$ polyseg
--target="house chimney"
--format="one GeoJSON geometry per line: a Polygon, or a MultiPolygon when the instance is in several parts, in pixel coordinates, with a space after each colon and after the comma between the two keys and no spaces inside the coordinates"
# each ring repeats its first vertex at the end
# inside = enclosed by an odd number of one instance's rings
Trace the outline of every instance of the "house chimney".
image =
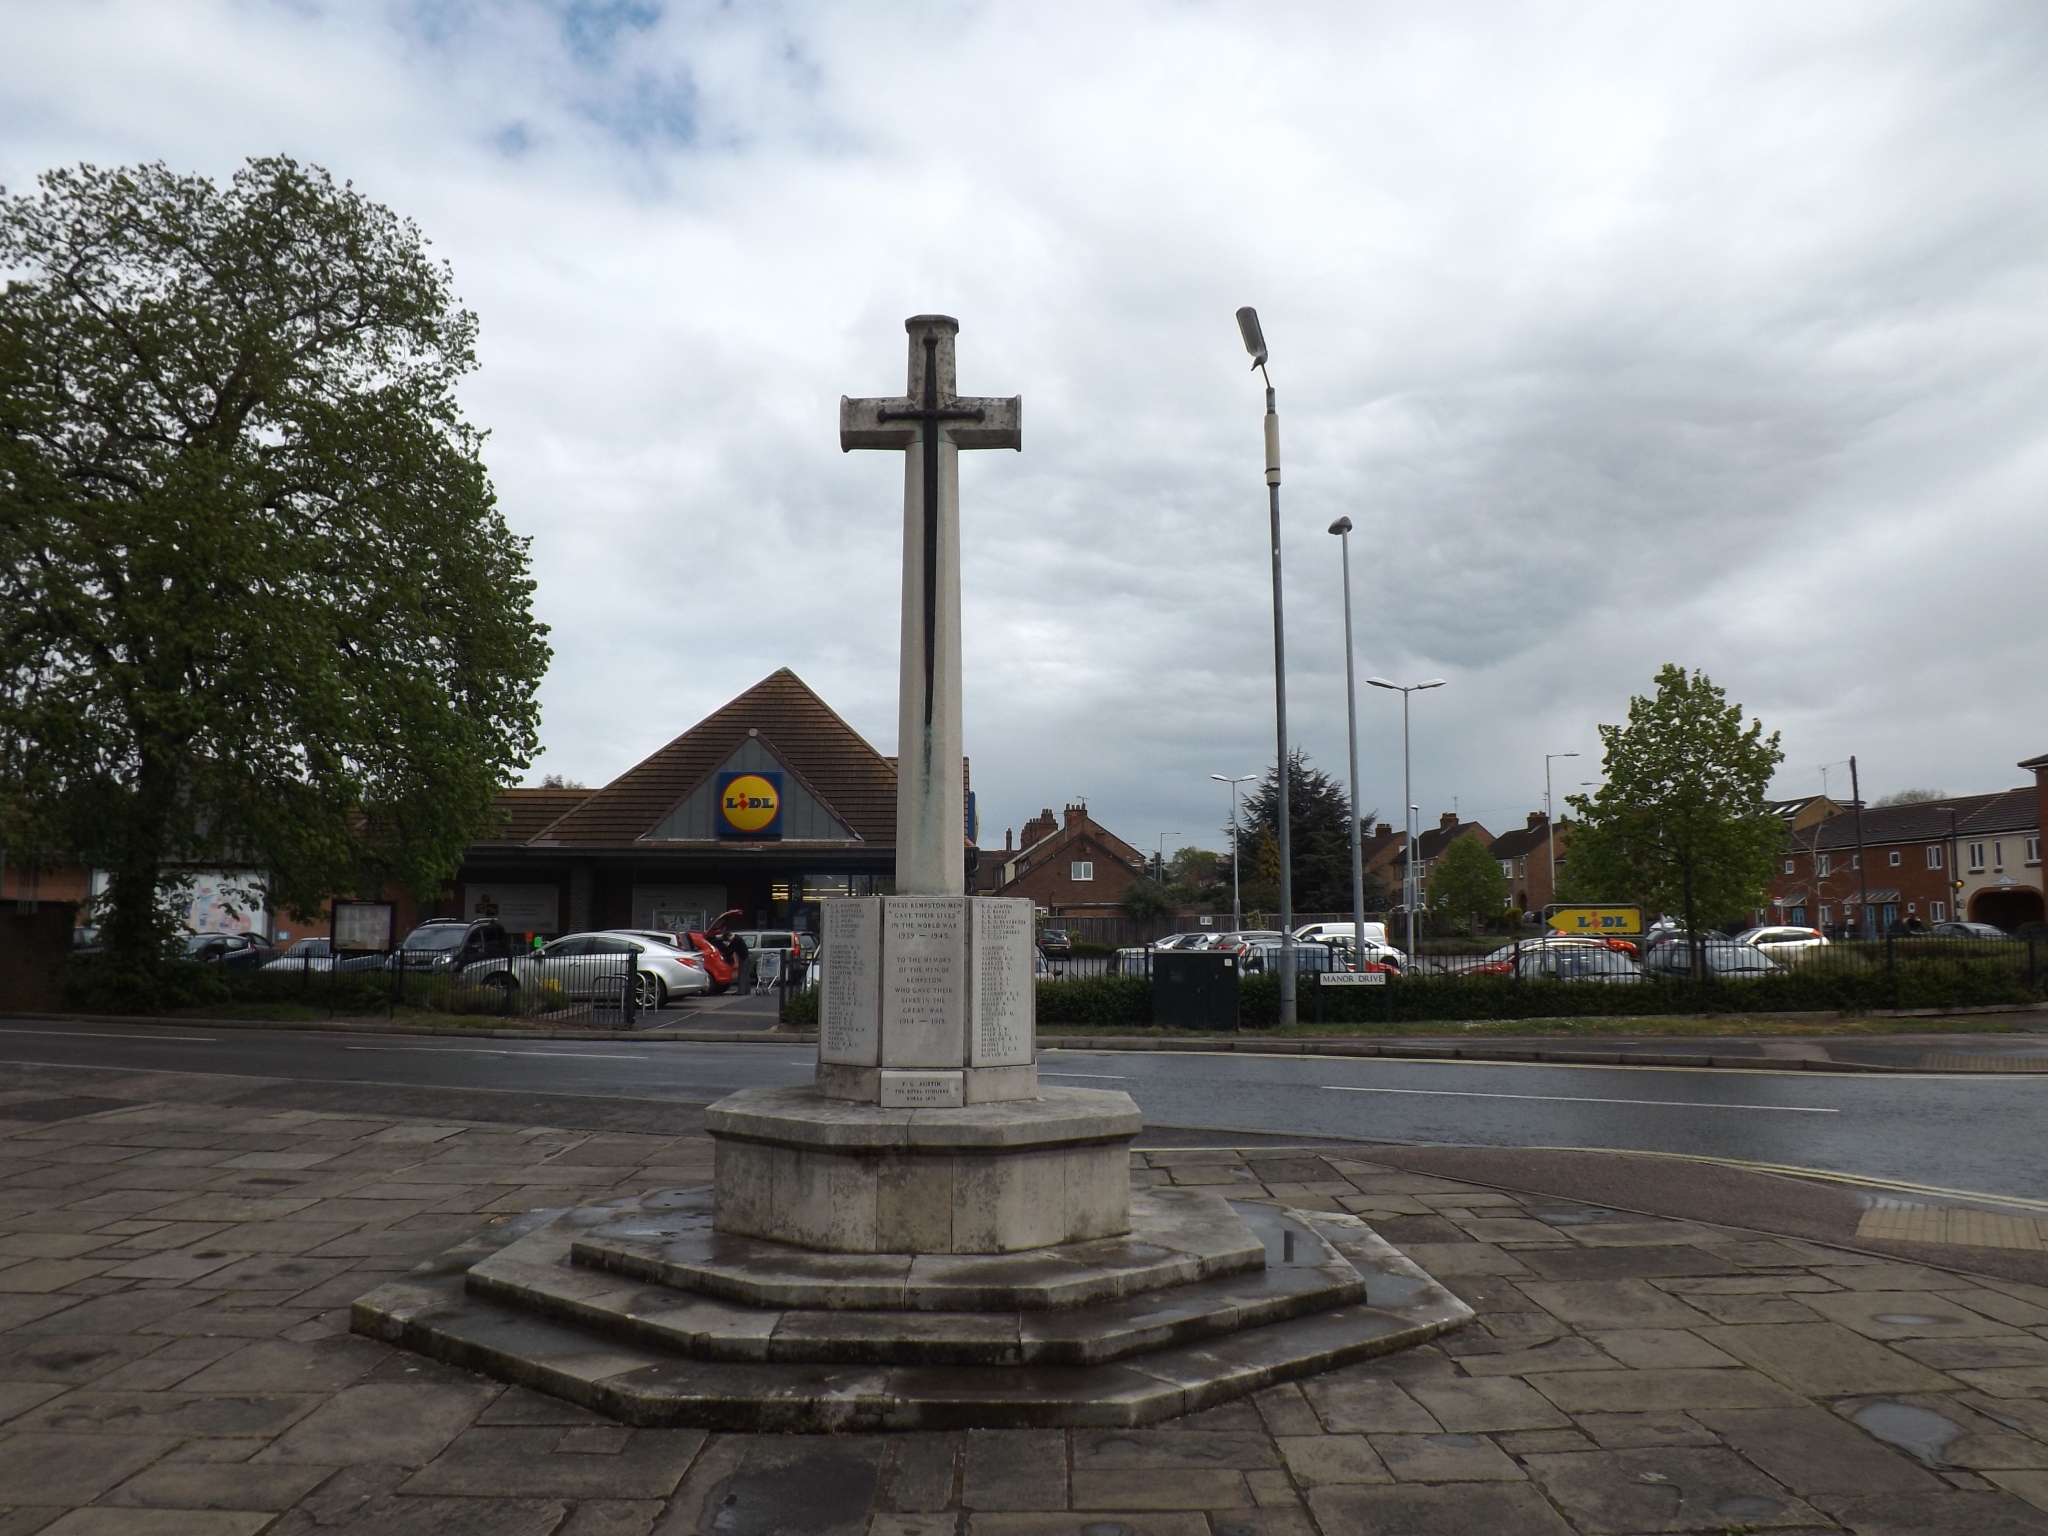
{"type": "Polygon", "coordinates": [[[1544,825],[1546,818],[1544,813],[1540,811],[1533,811],[1528,814],[1527,821],[1527,829],[1533,831],[1539,829],[1544,825]]]}
{"type": "Polygon", "coordinates": [[[1013,851],[1013,829],[1006,828],[1005,837],[1005,852],[1013,851]]]}
{"type": "Polygon", "coordinates": [[[1058,827],[1051,808],[1047,807],[1025,824],[1021,832],[1020,847],[1028,849],[1054,834],[1058,827]]]}
{"type": "Polygon", "coordinates": [[[1442,814],[1440,818],[1440,830],[1448,830],[1459,825],[1459,820],[1456,811],[1442,814]]]}
{"type": "Polygon", "coordinates": [[[1085,802],[1066,804],[1064,811],[1065,826],[1071,827],[1083,820],[1087,814],[1087,810],[1085,802]]]}
{"type": "Polygon", "coordinates": [[[1392,829],[1390,824],[1382,822],[1377,824],[1374,831],[1375,840],[1385,839],[1391,836],[1392,829]]]}

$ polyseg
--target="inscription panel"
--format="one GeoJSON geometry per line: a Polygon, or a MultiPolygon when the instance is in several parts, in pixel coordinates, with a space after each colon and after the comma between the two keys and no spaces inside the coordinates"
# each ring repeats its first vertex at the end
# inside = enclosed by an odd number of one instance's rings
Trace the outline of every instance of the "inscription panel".
{"type": "Polygon", "coordinates": [[[964,1074],[961,1070],[944,1071],[883,1069],[880,1074],[880,1105],[884,1108],[954,1108],[962,1106],[964,1074]]]}
{"type": "Polygon", "coordinates": [[[881,1065],[886,1068],[956,1068],[964,1065],[967,991],[967,897],[892,896],[883,898],[882,1028],[881,1065]]]}
{"type": "Polygon", "coordinates": [[[973,898],[972,908],[970,1066],[1024,1066],[1035,1059],[1034,919],[1031,902],[1013,898],[973,898]]]}
{"type": "Polygon", "coordinates": [[[835,1064],[871,1066],[878,1065],[880,1036],[880,979],[882,955],[882,897],[828,899],[823,904],[820,951],[821,973],[819,1060],[835,1064]]]}

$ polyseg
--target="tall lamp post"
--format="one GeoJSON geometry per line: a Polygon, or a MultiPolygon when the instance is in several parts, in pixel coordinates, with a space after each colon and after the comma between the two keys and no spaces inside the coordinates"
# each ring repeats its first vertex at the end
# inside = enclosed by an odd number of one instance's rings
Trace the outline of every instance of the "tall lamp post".
{"type": "Polygon", "coordinates": [[[1211,773],[1210,779],[1230,785],[1232,794],[1231,832],[1232,872],[1232,931],[1241,931],[1242,925],[1239,878],[1240,861],[1238,831],[1239,827],[1238,804],[1239,785],[1257,779],[1257,773],[1234,777],[1211,773]]]}
{"type": "Polygon", "coordinates": [[[1957,813],[1953,805],[1941,805],[1932,808],[1946,811],[1950,822],[1950,835],[1947,859],[1949,867],[1947,873],[1951,899],[1948,905],[1954,909],[1950,914],[1950,920],[1962,921],[1961,896],[1963,886],[1962,867],[1959,857],[1959,834],[1957,813]]]}
{"type": "Polygon", "coordinates": [[[1402,685],[1374,675],[1366,680],[1370,686],[1400,692],[1403,698],[1404,816],[1404,874],[1403,895],[1408,941],[1408,954],[1412,962],[1416,952],[1416,888],[1414,862],[1416,805],[1412,802],[1412,760],[1410,746],[1409,697],[1412,693],[1444,686],[1445,679],[1432,679],[1409,685],[1402,685]]]}
{"type": "Polygon", "coordinates": [[[1348,537],[1354,525],[1347,515],[1329,524],[1328,533],[1339,537],[1342,563],[1350,792],[1349,839],[1350,844],[1352,911],[1354,926],[1353,963],[1364,969],[1362,856],[1359,805],[1358,737],[1355,686],[1351,591],[1349,574],[1348,537]]]}
{"type": "Polygon", "coordinates": [[[1269,518],[1273,605],[1277,766],[1277,794],[1276,809],[1281,916],[1281,950],[1279,968],[1279,1024],[1289,1027],[1296,1022],[1295,959],[1291,881],[1291,841],[1289,791],[1289,758],[1286,707],[1279,488],[1281,481],[1278,421],[1274,390],[1267,370],[1268,350],[1255,308],[1246,305],[1235,312],[1244,345],[1265,382],[1264,444],[1265,448],[1265,479],[1269,494],[1269,518]]]}
{"type": "Polygon", "coordinates": [[[1557,899],[1556,890],[1556,858],[1555,847],[1556,825],[1552,808],[1551,783],[1551,761],[1563,758],[1575,758],[1581,754],[1575,752],[1545,754],[1545,799],[1544,804],[1548,852],[1549,876],[1548,888],[1550,901],[1554,903],[1557,899]]]}

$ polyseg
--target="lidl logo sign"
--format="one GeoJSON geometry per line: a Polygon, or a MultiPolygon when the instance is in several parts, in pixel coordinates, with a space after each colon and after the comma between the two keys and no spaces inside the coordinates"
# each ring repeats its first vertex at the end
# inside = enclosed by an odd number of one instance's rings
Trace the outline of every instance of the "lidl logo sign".
{"type": "Polygon", "coordinates": [[[782,806],[782,774],[778,772],[729,772],[718,775],[719,813],[719,833],[724,837],[771,839],[779,837],[782,806]]]}

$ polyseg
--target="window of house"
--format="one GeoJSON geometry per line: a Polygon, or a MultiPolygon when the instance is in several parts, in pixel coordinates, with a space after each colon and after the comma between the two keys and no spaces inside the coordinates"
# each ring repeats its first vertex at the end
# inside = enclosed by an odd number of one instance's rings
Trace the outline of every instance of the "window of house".
{"type": "Polygon", "coordinates": [[[1860,854],[1851,855],[1851,864],[1850,866],[1852,870],[1860,870],[1861,866],[1860,860],[1861,858],[1860,854]]]}
{"type": "Polygon", "coordinates": [[[1504,859],[1499,861],[1503,876],[1510,879],[1514,878],[1514,861],[1510,859],[1504,859]]]}
{"type": "Polygon", "coordinates": [[[2031,864],[2039,864],[2041,860],[2041,839],[2037,836],[2026,839],[2025,848],[2026,863],[2031,864]]]}
{"type": "Polygon", "coordinates": [[[1984,849],[1985,845],[1980,842],[1973,842],[1967,846],[1969,869],[1975,872],[1980,872],[1985,868],[1984,849]]]}
{"type": "Polygon", "coordinates": [[[1993,843],[1993,866],[1995,871],[2002,871],[2004,864],[2003,845],[2001,840],[1993,843]]]}
{"type": "Polygon", "coordinates": [[[1902,863],[1902,852],[1894,850],[1889,853],[1888,862],[1891,867],[1899,867],[1902,863]]]}
{"type": "Polygon", "coordinates": [[[1939,869],[1943,867],[1943,849],[1941,844],[1931,844],[1924,847],[1925,864],[1928,869],[1939,869]]]}
{"type": "Polygon", "coordinates": [[[1834,924],[1834,913],[1832,907],[1822,906],[1819,910],[1819,924],[1824,929],[1831,928],[1834,924]]]}
{"type": "Polygon", "coordinates": [[[1090,881],[1094,880],[1094,865],[1093,860],[1087,861],[1074,861],[1070,863],[1070,879],[1077,882],[1090,881]]]}
{"type": "Polygon", "coordinates": [[[1944,901],[1937,900],[1930,902],[1930,919],[1937,922],[1945,921],[1947,917],[1947,907],[1944,901]]]}
{"type": "Polygon", "coordinates": [[[1816,858],[1816,876],[1822,878],[1827,878],[1831,873],[1831,854],[1818,854],[1816,858]]]}
{"type": "Polygon", "coordinates": [[[1789,874],[1795,873],[1796,865],[1796,861],[1791,858],[1784,859],[1784,873],[1789,874]]]}

